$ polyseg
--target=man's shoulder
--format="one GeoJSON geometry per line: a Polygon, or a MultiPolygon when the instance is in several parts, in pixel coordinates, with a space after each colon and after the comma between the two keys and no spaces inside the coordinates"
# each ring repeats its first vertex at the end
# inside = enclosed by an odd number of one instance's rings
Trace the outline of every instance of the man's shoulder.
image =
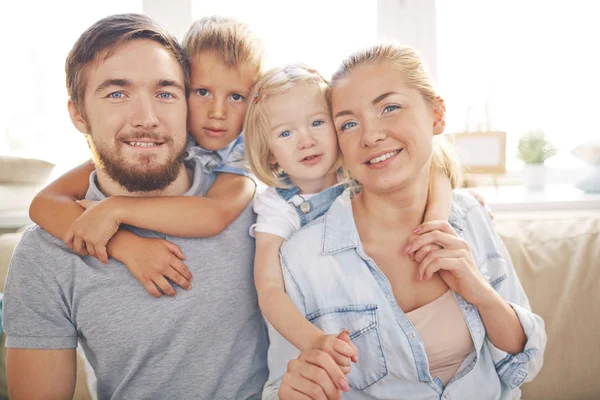
{"type": "Polygon", "coordinates": [[[49,233],[37,225],[32,225],[25,230],[22,235],[20,240],[15,249],[12,260],[14,262],[24,257],[28,259],[43,259],[46,263],[52,261],[48,256],[71,253],[71,251],[62,241],[54,237],[49,233]]]}

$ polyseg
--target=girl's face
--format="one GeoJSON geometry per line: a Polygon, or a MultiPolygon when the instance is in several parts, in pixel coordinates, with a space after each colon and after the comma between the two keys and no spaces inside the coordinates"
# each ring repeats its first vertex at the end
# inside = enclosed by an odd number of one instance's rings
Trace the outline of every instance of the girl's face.
{"type": "Polygon", "coordinates": [[[332,94],[332,109],[340,147],[346,164],[353,178],[359,181],[365,189],[377,192],[392,192],[413,180],[422,173],[426,174],[432,152],[432,136],[443,132],[441,99],[434,102],[433,106],[429,105],[418,90],[407,85],[402,73],[389,62],[377,62],[363,65],[354,69],[342,79],[336,81],[332,94]]]}
{"type": "Polygon", "coordinates": [[[335,173],[334,168],[338,155],[338,147],[336,134],[325,95],[316,85],[306,84],[298,84],[285,92],[273,96],[267,99],[264,106],[264,110],[271,129],[269,133],[269,148],[272,155],[271,163],[279,165],[300,188],[303,193],[315,193],[335,184],[335,173]]]}

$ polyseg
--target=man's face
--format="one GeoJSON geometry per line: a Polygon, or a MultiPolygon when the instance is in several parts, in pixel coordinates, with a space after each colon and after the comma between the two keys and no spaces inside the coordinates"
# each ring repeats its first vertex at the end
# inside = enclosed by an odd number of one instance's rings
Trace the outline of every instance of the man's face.
{"type": "Polygon", "coordinates": [[[109,56],[101,54],[96,64],[90,65],[86,76],[87,82],[84,97],[85,114],[81,115],[70,105],[72,119],[79,130],[86,134],[97,166],[109,175],[112,179],[131,192],[160,190],[172,183],[181,171],[186,142],[186,125],[187,111],[183,72],[175,57],[159,43],[148,39],[138,39],[129,41],[115,48],[109,56]]]}
{"type": "Polygon", "coordinates": [[[218,150],[228,145],[236,139],[241,133],[249,93],[257,78],[257,69],[249,64],[244,64],[234,67],[224,64],[213,52],[207,51],[196,55],[191,61],[191,89],[189,97],[189,131],[199,145],[208,150],[218,150]]]}

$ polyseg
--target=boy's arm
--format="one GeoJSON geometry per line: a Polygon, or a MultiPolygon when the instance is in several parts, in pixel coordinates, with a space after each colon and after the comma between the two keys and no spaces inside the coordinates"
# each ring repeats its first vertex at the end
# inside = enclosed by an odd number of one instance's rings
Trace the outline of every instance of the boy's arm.
{"type": "Polygon", "coordinates": [[[225,173],[219,173],[214,183],[205,197],[195,196],[157,197],[151,198],[115,197],[106,200],[106,206],[112,208],[115,221],[176,236],[187,237],[207,237],[217,235],[227,228],[243,211],[248,205],[254,196],[256,185],[252,179],[244,176],[225,173]]]}
{"type": "Polygon", "coordinates": [[[51,183],[41,190],[34,198],[29,209],[29,215],[31,220],[58,239],[62,240],[70,226],[72,222],[82,214],[84,210],[74,202],[76,200],[83,199],[89,187],[89,176],[94,169],[94,165],[90,160],[74,168],[51,183]]]}
{"type": "MultiPolygon", "coordinates": [[[[165,276],[185,289],[190,289],[192,274],[181,260],[185,258],[179,247],[167,241],[160,239],[143,238],[127,230],[121,229],[117,231],[118,224],[113,231],[112,239],[106,244],[106,249],[100,247],[96,248],[91,243],[87,243],[80,237],[76,237],[71,240],[66,240],[67,244],[75,251],[82,256],[93,255],[106,264],[110,256],[122,262],[142,284],[150,294],[156,297],[160,296],[157,286],[166,294],[174,295],[175,291],[165,278],[165,276]]],[[[75,221],[79,221],[84,209],[78,205],[74,200],[84,198],[89,186],[89,176],[94,169],[93,163],[86,162],[63,175],[40,191],[33,200],[30,209],[30,218],[45,230],[62,241],[67,235],[75,221]]]]}
{"type": "Polygon", "coordinates": [[[15,400],[34,400],[51,399],[62,400],[72,399],[74,393],[76,380],[76,349],[67,349],[51,350],[8,348],[6,356],[6,369],[9,398],[15,400]]]}

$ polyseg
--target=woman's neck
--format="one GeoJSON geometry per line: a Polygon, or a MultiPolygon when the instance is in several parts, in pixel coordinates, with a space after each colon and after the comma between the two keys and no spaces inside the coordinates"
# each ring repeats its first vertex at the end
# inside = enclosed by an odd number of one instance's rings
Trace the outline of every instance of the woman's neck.
{"type": "Polygon", "coordinates": [[[321,192],[324,190],[337,184],[337,176],[335,170],[330,170],[326,175],[321,178],[312,180],[303,180],[295,178],[290,176],[290,180],[299,188],[301,194],[316,194],[321,192]]]}
{"type": "Polygon", "coordinates": [[[428,192],[428,175],[424,174],[423,176],[400,189],[390,193],[376,193],[364,189],[352,200],[353,213],[357,229],[363,243],[380,242],[392,237],[401,245],[400,241],[408,237],[417,226],[422,223],[426,208],[428,192]]]}

